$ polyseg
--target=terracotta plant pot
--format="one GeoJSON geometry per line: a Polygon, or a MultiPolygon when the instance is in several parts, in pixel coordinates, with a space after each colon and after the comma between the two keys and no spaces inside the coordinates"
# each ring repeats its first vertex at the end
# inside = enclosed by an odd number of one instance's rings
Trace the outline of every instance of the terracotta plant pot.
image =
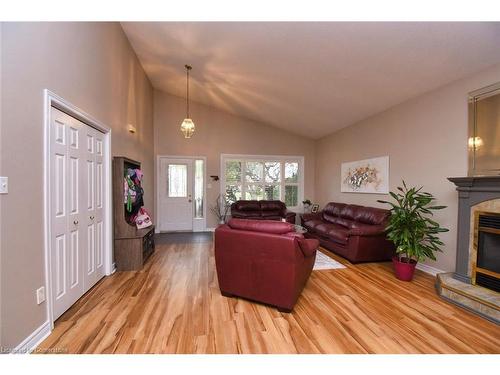
{"type": "MultiPolygon", "coordinates": [[[[411,281],[413,277],[415,269],[417,262],[414,260],[410,260],[410,263],[405,262],[401,262],[397,256],[396,256],[392,258],[392,260],[396,277],[400,280],[405,281],[411,281]]],[[[407,260],[407,258],[402,258],[402,260],[407,260]]]]}

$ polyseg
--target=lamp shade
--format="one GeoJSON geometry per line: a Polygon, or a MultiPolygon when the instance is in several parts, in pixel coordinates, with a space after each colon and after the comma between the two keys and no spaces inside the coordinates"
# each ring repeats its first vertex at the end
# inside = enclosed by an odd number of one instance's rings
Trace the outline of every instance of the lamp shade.
{"type": "Polygon", "coordinates": [[[484,143],[481,137],[475,136],[477,137],[469,137],[468,142],[469,149],[470,148],[475,148],[477,149],[481,147],[484,143]]]}
{"type": "Polygon", "coordinates": [[[193,121],[189,118],[185,118],[182,123],[180,128],[183,133],[185,138],[190,138],[193,134],[195,130],[195,125],[193,121]]]}

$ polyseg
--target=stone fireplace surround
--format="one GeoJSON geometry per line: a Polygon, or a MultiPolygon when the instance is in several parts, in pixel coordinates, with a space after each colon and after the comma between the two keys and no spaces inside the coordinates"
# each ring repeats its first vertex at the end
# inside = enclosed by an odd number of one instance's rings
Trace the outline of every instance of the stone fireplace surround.
{"type": "Polygon", "coordinates": [[[471,284],[472,264],[475,260],[475,249],[473,245],[474,233],[474,212],[481,211],[500,212],[500,176],[476,176],[468,177],[447,178],[457,186],[459,203],[458,212],[458,222],[456,268],[454,273],[439,274],[437,278],[437,290],[442,297],[483,316],[495,322],[500,324],[500,293],[478,286],[471,284]]]}
{"type": "Polygon", "coordinates": [[[462,282],[471,283],[470,274],[470,251],[472,247],[471,241],[472,231],[472,223],[471,212],[477,209],[497,209],[500,213],[500,203],[496,204],[493,202],[500,198],[500,176],[478,176],[476,177],[471,177],[449,178],[457,187],[459,203],[458,212],[458,224],[457,247],[456,268],[454,277],[462,282]]]}

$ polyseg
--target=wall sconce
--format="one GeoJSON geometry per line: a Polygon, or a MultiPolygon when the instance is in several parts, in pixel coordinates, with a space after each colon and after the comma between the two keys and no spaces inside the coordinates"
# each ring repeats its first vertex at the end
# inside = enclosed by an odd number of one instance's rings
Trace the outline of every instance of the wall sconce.
{"type": "Polygon", "coordinates": [[[133,124],[128,124],[127,128],[128,130],[131,134],[135,134],[136,133],[136,129],[135,126],[131,125],[133,124]]]}
{"type": "Polygon", "coordinates": [[[472,149],[474,148],[477,149],[481,147],[484,143],[481,137],[469,137],[468,142],[468,147],[472,149]]]}

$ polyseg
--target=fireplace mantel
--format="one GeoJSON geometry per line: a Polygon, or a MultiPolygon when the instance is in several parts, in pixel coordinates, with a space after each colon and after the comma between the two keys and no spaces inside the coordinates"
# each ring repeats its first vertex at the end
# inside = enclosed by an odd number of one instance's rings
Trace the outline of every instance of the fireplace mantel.
{"type": "Polygon", "coordinates": [[[500,192],[500,175],[496,176],[483,176],[461,177],[451,177],[447,179],[454,183],[457,187],[458,191],[494,191],[500,192]]]}

